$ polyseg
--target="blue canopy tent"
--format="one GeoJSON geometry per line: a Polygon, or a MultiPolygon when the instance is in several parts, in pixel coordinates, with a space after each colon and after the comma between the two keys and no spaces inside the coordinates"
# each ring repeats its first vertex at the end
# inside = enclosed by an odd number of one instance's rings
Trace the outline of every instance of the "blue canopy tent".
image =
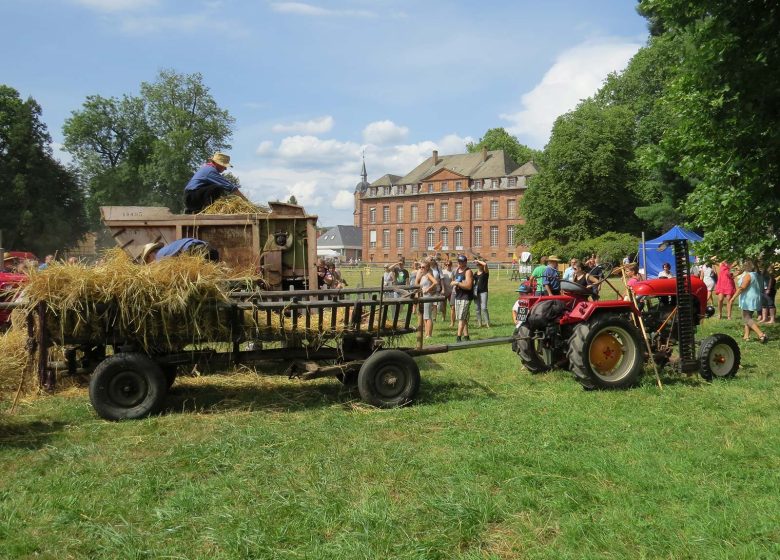
{"type": "MultiPolygon", "coordinates": [[[[656,278],[661,270],[664,262],[670,263],[672,268],[672,273],[676,274],[676,269],[673,252],[671,246],[660,252],[658,251],[658,247],[664,242],[681,239],[685,239],[691,242],[701,241],[702,237],[695,233],[676,225],[657,238],[645,242],[645,251],[642,250],[642,245],[640,242],[638,257],[639,267],[645,269],[645,278],[649,279],[656,278]],[[647,265],[645,266],[644,259],[645,253],[647,257],[647,265]]],[[[691,262],[693,262],[693,255],[690,255],[691,262]]]]}

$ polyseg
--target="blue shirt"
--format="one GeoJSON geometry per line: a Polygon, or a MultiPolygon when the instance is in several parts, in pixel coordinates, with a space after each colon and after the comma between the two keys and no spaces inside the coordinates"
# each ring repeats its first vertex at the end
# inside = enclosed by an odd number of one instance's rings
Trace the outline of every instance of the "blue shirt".
{"type": "Polygon", "coordinates": [[[206,242],[193,238],[183,238],[166,245],[157,252],[155,260],[161,260],[168,257],[178,256],[183,252],[191,248],[198,246],[207,246],[206,242]]]}
{"type": "Polygon", "coordinates": [[[553,292],[558,292],[560,289],[560,281],[557,268],[552,267],[548,265],[544,271],[543,281],[543,285],[545,286],[549,285],[553,292]]]}
{"type": "Polygon", "coordinates": [[[185,187],[185,191],[191,191],[212,184],[220,186],[228,192],[232,192],[238,189],[236,186],[220,174],[215,167],[206,164],[199,168],[195,173],[185,187]]]}

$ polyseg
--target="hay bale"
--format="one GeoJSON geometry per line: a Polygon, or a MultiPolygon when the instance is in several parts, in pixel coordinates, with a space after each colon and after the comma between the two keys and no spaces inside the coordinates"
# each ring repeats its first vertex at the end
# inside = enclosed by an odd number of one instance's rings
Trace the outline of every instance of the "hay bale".
{"type": "MultiPolygon", "coordinates": [[[[27,334],[23,315],[16,311],[12,315],[12,323],[10,329],[0,335],[0,393],[11,393],[17,390],[28,365],[29,355],[26,348],[27,340],[27,334]]],[[[24,392],[32,390],[34,383],[33,376],[29,375],[21,385],[24,392]]]]}
{"type": "Polygon", "coordinates": [[[223,215],[246,214],[267,214],[271,211],[266,207],[255,204],[238,196],[223,196],[218,199],[198,213],[206,215],[223,215]]]}

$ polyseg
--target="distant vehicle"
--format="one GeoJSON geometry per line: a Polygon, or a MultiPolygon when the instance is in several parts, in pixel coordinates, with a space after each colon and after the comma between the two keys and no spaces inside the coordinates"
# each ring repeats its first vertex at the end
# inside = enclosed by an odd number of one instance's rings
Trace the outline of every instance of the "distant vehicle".
{"type": "Polygon", "coordinates": [[[32,252],[16,251],[6,251],[3,260],[3,269],[1,272],[9,271],[10,272],[15,271],[17,266],[22,263],[29,260],[38,261],[38,257],[32,252]]]}

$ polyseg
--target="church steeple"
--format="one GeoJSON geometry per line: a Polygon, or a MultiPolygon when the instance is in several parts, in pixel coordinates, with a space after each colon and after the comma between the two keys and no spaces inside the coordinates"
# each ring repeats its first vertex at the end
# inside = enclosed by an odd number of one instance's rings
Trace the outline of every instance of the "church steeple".
{"type": "Polygon", "coordinates": [[[365,152],[363,152],[362,156],[362,170],[361,174],[362,182],[364,183],[368,183],[367,178],[367,173],[365,163],[365,152]]]}
{"type": "Polygon", "coordinates": [[[367,174],[365,162],[365,152],[363,152],[362,163],[361,177],[361,181],[357,184],[355,189],[355,193],[359,193],[362,194],[366,192],[369,186],[367,178],[367,174]]]}

